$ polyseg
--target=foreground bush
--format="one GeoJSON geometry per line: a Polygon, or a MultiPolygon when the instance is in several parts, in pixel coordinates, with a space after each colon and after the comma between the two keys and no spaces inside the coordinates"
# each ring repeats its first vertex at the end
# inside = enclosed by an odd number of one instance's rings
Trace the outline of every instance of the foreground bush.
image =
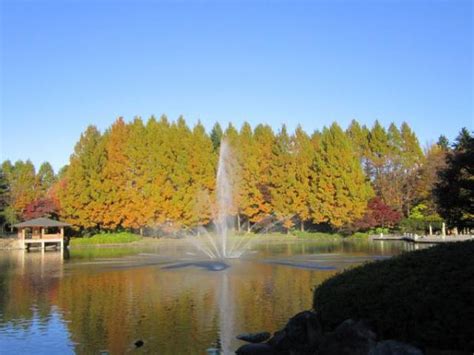
{"type": "Polygon", "coordinates": [[[431,248],[408,253],[386,260],[369,263],[344,272],[325,281],[314,292],[313,307],[318,313],[321,323],[330,330],[346,319],[365,319],[372,323],[381,339],[392,338],[432,348],[474,351],[474,241],[469,241],[436,246],[431,248]]]}
{"type": "Polygon", "coordinates": [[[83,245],[112,244],[130,243],[137,241],[141,239],[141,237],[135,234],[126,232],[119,233],[97,234],[88,238],[75,238],[71,239],[70,243],[72,246],[83,245]]]}

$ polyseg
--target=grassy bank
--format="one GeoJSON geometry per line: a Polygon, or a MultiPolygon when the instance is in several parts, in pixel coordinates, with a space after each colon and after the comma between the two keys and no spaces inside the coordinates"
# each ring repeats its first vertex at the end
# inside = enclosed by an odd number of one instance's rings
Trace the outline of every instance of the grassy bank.
{"type": "Polygon", "coordinates": [[[467,241],[433,247],[400,255],[387,260],[370,263],[344,272],[323,282],[314,292],[313,306],[318,313],[322,323],[330,330],[346,319],[366,319],[374,325],[378,334],[386,339],[393,338],[433,348],[474,351],[474,334],[472,326],[474,322],[474,241],[467,241]]]}
{"type": "Polygon", "coordinates": [[[369,235],[368,233],[364,233],[358,232],[350,235],[346,235],[339,233],[333,233],[315,232],[301,231],[295,230],[290,233],[299,238],[303,238],[319,240],[338,239],[368,239],[369,235]]]}
{"type": "MultiPolygon", "coordinates": [[[[310,232],[303,232],[295,230],[288,233],[283,233],[275,232],[263,234],[255,233],[245,233],[230,235],[230,238],[241,238],[243,237],[261,241],[269,240],[276,241],[280,240],[285,241],[311,240],[316,241],[334,241],[346,239],[366,239],[369,235],[362,233],[358,233],[348,236],[336,233],[310,232]]],[[[161,242],[168,240],[175,241],[182,240],[186,240],[186,238],[177,238],[173,236],[163,236],[159,238],[144,237],[128,232],[121,232],[119,233],[107,233],[97,234],[91,237],[79,237],[71,238],[70,244],[73,246],[83,246],[123,244],[140,241],[140,242],[145,244],[161,242]]]]}
{"type": "Polygon", "coordinates": [[[142,239],[140,236],[132,233],[124,232],[120,232],[122,233],[117,233],[97,234],[91,237],[85,238],[87,237],[79,238],[73,238],[69,241],[71,246],[87,246],[91,245],[112,244],[124,244],[139,241],[142,239]]]}

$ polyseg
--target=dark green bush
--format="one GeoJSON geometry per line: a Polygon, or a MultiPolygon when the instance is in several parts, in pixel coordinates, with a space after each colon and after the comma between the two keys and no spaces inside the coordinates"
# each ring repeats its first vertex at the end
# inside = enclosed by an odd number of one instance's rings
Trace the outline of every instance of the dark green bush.
{"type": "Polygon", "coordinates": [[[444,349],[474,351],[474,240],[443,245],[403,254],[387,260],[372,262],[341,273],[323,282],[314,292],[313,307],[318,312],[321,322],[329,331],[346,319],[365,319],[372,323],[381,339],[392,338],[429,347],[444,349]]]}
{"type": "Polygon", "coordinates": [[[129,243],[141,240],[140,236],[132,233],[124,232],[117,233],[107,233],[97,234],[91,237],[87,238],[71,238],[70,245],[74,246],[78,246],[104,244],[116,244],[129,243]]]}
{"type": "Polygon", "coordinates": [[[400,221],[399,230],[403,233],[407,232],[410,233],[427,234],[429,230],[430,224],[434,230],[441,230],[442,226],[442,221],[427,218],[421,219],[410,218],[406,218],[400,221]]]}

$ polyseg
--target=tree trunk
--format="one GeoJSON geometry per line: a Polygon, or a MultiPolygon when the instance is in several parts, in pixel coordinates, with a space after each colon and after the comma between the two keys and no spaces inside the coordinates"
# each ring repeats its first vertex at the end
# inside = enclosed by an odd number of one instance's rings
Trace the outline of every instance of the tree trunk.
{"type": "Polygon", "coordinates": [[[241,228],[240,214],[237,214],[237,230],[240,234],[241,228]]]}
{"type": "Polygon", "coordinates": [[[251,229],[251,227],[250,220],[247,220],[247,233],[250,233],[251,229]]]}
{"type": "Polygon", "coordinates": [[[140,227],[140,236],[144,237],[143,236],[143,227],[140,227]]]}
{"type": "Polygon", "coordinates": [[[304,226],[304,222],[302,219],[300,223],[300,228],[301,232],[304,232],[305,230],[304,226]]]}

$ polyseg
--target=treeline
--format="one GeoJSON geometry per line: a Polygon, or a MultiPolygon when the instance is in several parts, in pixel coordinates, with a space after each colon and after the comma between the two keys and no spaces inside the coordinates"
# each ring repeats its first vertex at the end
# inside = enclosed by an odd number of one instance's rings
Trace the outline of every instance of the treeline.
{"type": "MultiPolygon", "coordinates": [[[[461,207],[454,217],[449,215],[454,207],[444,208],[442,194],[447,194],[452,205],[458,202],[453,191],[444,192],[440,178],[452,163],[471,164],[467,179],[472,178],[472,160],[459,157],[461,153],[472,154],[472,135],[464,129],[451,148],[444,137],[423,152],[415,134],[405,122],[399,127],[393,124],[386,128],[376,121],[370,128],[353,121],[345,131],[335,123],[309,135],[299,127],[291,134],[284,125],[276,134],[269,125],[259,125],[253,128],[246,122],[238,129],[231,125],[224,129],[217,123],[209,134],[200,123],[190,128],[182,117],[172,123],[163,115],[159,120],[153,117],[145,122],[138,118],[129,123],[120,118],[102,134],[94,125],[87,128],[76,145],[68,166],[55,175],[49,163],[44,163],[36,174],[31,162],[3,162],[0,177],[2,218],[8,223],[44,215],[59,217],[83,232],[93,232],[101,230],[141,230],[151,228],[169,232],[209,226],[215,213],[216,173],[219,149],[224,139],[231,149],[233,161],[232,176],[234,208],[228,212],[236,217],[238,229],[250,230],[274,223],[287,231],[291,228],[329,230],[368,230],[378,227],[425,228],[427,224],[440,223],[443,217],[453,226],[468,227],[472,216],[461,207]]],[[[447,179],[453,179],[453,174],[466,178],[465,167],[458,167],[457,172],[445,173],[447,179]]],[[[463,190],[460,199],[472,207],[472,195],[463,190]]]]}

